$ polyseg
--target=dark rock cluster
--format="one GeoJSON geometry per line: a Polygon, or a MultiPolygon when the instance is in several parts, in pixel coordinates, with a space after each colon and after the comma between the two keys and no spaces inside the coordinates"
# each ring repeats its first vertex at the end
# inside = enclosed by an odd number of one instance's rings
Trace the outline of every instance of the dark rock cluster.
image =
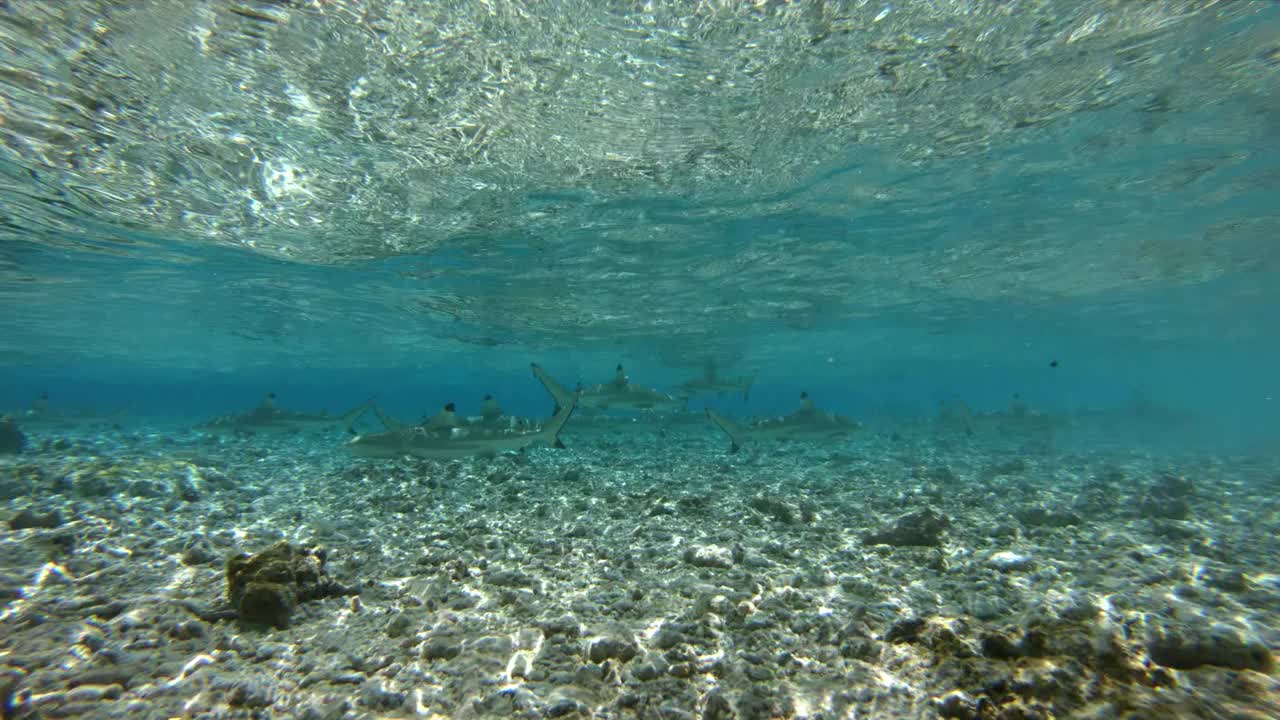
{"type": "Polygon", "coordinates": [[[19,454],[26,448],[26,436],[11,416],[0,417],[0,454],[19,454]]]}
{"type": "Polygon", "coordinates": [[[1145,492],[1139,500],[1138,509],[1141,514],[1148,517],[1175,520],[1185,520],[1191,517],[1194,486],[1190,480],[1170,473],[1163,473],[1147,487],[1145,492]]]}
{"type": "Polygon", "coordinates": [[[256,554],[242,554],[229,559],[226,566],[227,595],[240,620],[247,623],[270,625],[279,628],[287,627],[294,611],[300,602],[356,593],[329,577],[325,569],[326,556],[323,550],[298,548],[282,541],[256,554]]]}
{"type": "Polygon", "coordinates": [[[945,515],[932,508],[925,508],[900,516],[891,524],[877,531],[866,534],[863,538],[864,545],[883,544],[899,546],[938,546],[941,542],[942,534],[950,526],[950,519],[945,515]]]}

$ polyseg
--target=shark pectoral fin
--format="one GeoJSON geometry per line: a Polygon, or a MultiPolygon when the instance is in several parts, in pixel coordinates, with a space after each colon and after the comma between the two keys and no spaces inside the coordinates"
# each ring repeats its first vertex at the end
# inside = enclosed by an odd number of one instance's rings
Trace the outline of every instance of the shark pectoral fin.
{"type": "Polygon", "coordinates": [[[554,442],[553,446],[557,449],[567,449],[561,439],[557,437],[554,442]]]}

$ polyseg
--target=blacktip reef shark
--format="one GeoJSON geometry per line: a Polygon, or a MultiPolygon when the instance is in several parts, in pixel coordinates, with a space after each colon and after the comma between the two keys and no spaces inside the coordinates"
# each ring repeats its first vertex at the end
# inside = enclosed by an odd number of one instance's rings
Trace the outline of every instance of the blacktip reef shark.
{"type": "Polygon", "coordinates": [[[719,378],[717,364],[713,359],[709,359],[704,366],[703,377],[691,379],[677,386],[677,390],[683,395],[688,396],[709,393],[720,395],[731,393],[741,392],[744,401],[749,400],[749,393],[755,379],[754,374],[733,379],[719,378]]]}
{"type": "Polygon", "coordinates": [[[801,406],[796,412],[783,417],[758,420],[746,425],[740,424],[709,408],[705,410],[707,418],[728,435],[731,441],[730,453],[737,452],[743,443],[754,440],[771,440],[818,441],[847,438],[860,427],[856,421],[817,409],[807,393],[801,392],[801,406]]]}
{"type": "Polygon", "coordinates": [[[562,387],[534,362],[531,371],[556,402],[554,416],[542,423],[495,423],[487,426],[484,422],[457,421],[455,412],[447,407],[435,419],[454,417],[454,425],[427,424],[380,433],[354,436],[348,443],[348,448],[356,455],[365,457],[388,458],[407,456],[442,459],[494,454],[511,450],[519,450],[539,442],[560,448],[564,447],[558,436],[577,406],[577,396],[562,387]]]}
{"type": "Polygon", "coordinates": [[[9,412],[0,412],[0,416],[9,417],[22,428],[39,432],[92,428],[97,427],[101,428],[117,426],[125,419],[129,412],[128,408],[105,412],[89,409],[50,408],[48,393],[42,393],[28,408],[9,412]]]}
{"type": "Polygon", "coordinates": [[[200,430],[221,431],[246,434],[295,432],[304,430],[337,428],[350,429],[365,412],[375,405],[371,398],[342,415],[313,414],[284,410],[277,407],[275,393],[268,393],[260,404],[250,412],[219,417],[195,427],[200,430]]]}
{"type": "Polygon", "coordinates": [[[614,379],[609,382],[590,386],[578,386],[579,405],[585,409],[598,410],[621,409],[626,410],[656,412],[671,412],[683,410],[686,404],[684,399],[650,388],[631,383],[626,375],[622,365],[617,364],[614,379]]]}
{"type": "Polygon", "coordinates": [[[940,402],[935,426],[940,432],[960,434],[971,437],[978,435],[1028,442],[1034,445],[1044,445],[1053,443],[1055,433],[1072,425],[1069,418],[1032,410],[1018,394],[1014,394],[1007,409],[987,412],[973,412],[965,402],[957,398],[940,402]]]}

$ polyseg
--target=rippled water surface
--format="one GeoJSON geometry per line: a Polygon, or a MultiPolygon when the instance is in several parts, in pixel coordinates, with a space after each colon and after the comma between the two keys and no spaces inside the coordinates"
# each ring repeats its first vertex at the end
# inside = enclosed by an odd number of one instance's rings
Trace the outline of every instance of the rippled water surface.
{"type": "Polygon", "coordinates": [[[804,375],[867,388],[897,373],[974,379],[983,373],[1036,372],[1061,355],[1063,373],[1042,382],[1154,384],[1166,392],[1209,377],[1255,412],[1267,409],[1274,378],[1280,192],[1280,8],[1269,2],[610,2],[16,2],[0,5],[0,347],[12,365],[118,365],[239,370],[250,367],[404,368],[461,362],[508,372],[536,353],[599,381],[621,356],[659,383],[698,372],[706,362],[787,382],[804,375]]]}

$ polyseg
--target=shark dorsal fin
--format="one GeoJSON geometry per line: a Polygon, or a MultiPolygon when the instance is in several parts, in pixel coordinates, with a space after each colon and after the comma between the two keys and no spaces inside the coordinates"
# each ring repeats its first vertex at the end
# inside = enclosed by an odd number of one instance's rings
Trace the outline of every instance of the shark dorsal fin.
{"type": "Polygon", "coordinates": [[[816,413],[816,407],[814,402],[807,392],[801,392],[800,397],[800,407],[798,413],[806,415],[816,413]]]}
{"type": "Polygon", "coordinates": [[[450,428],[457,427],[458,423],[456,415],[456,403],[450,402],[443,406],[441,411],[427,422],[426,426],[433,429],[438,428],[450,428]]]}
{"type": "Polygon", "coordinates": [[[615,375],[613,381],[614,385],[624,386],[628,383],[628,379],[626,375],[622,364],[618,363],[615,369],[615,375]]]}
{"type": "Polygon", "coordinates": [[[501,407],[491,394],[486,394],[483,399],[481,415],[484,420],[490,422],[494,421],[501,417],[503,413],[501,407]]]}
{"type": "Polygon", "coordinates": [[[276,394],[273,392],[268,392],[263,398],[257,407],[252,413],[255,416],[260,417],[275,416],[280,412],[277,407],[276,402],[276,394]]]}

